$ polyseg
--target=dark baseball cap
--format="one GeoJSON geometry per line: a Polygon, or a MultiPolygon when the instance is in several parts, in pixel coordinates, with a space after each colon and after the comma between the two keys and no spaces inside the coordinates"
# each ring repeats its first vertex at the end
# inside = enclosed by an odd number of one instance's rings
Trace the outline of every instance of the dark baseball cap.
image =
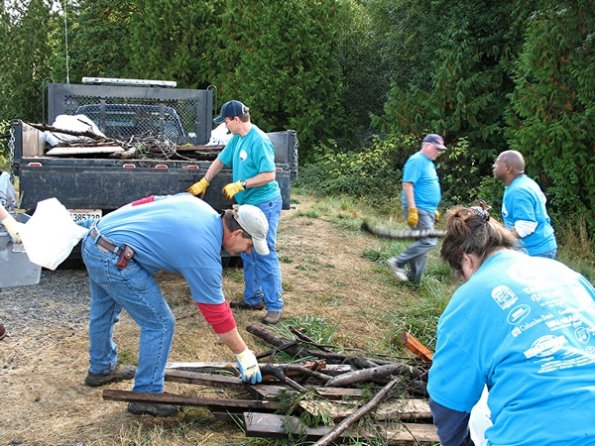
{"type": "Polygon", "coordinates": [[[223,104],[220,115],[213,120],[216,124],[220,124],[225,121],[226,118],[233,118],[237,116],[243,116],[249,112],[249,108],[247,107],[241,102],[237,100],[232,100],[223,104]]]}
{"type": "Polygon", "coordinates": [[[429,134],[424,137],[423,142],[426,143],[430,143],[435,145],[438,149],[442,150],[446,150],[448,148],[444,145],[444,141],[443,139],[440,135],[434,134],[429,134]]]}

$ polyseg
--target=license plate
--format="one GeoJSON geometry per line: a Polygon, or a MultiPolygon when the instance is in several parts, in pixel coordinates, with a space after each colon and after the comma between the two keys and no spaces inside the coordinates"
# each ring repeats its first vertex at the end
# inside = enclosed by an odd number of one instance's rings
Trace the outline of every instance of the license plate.
{"type": "Polygon", "coordinates": [[[102,216],[102,209],[69,209],[69,212],[74,222],[77,222],[82,220],[89,219],[99,220],[102,216]]]}

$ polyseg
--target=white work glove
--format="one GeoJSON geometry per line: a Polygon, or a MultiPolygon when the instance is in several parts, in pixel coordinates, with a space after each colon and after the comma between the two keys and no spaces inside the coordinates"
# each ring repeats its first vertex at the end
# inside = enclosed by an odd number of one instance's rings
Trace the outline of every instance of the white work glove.
{"type": "Polygon", "coordinates": [[[21,223],[17,222],[12,216],[13,215],[8,214],[7,216],[0,221],[11,237],[13,241],[13,243],[18,244],[22,243],[22,241],[19,232],[21,223]]]}
{"type": "Polygon", "coordinates": [[[236,355],[238,362],[238,367],[240,371],[241,377],[242,382],[248,382],[248,381],[252,384],[260,383],[262,381],[262,377],[260,369],[258,363],[257,359],[252,351],[247,349],[242,352],[236,355]]]}

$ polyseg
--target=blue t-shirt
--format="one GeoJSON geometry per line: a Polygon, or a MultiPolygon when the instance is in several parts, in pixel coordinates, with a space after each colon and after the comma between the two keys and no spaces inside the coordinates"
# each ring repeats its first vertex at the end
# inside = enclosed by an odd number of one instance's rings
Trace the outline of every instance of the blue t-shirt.
{"type": "MultiPolygon", "coordinates": [[[[256,126],[252,125],[250,131],[244,136],[234,135],[217,157],[223,164],[232,168],[234,182],[248,179],[264,172],[272,172],[276,171],[274,152],[274,145],[268,136],[256,126]]],[[[264,185],[238,192],[234,197],[238,204],[248,204],[257,205],[264,202],[269,201],[281,196],[280,188],[276,180],[264,185]]]]}
{"type": "Polygon", "coordinates": [[[485,383],[489,390],[488,404],[494,425],[485,432],[490,445],[541,446],[561,446],[595,444],[595,289],[584,277],[556,261],[509,250],[494,253],[481,266],[454,294],[438,323],[437,346],[429,376],[428,391],[432,399],[446,408],[468,413],[480,397],[485,383]]]}
{"type": "Polygon", "coordinates": [[[513,228],[516,221],[521,220],[533,222],[537,222],[537,227],[533,233],[519,240],[519,247],[524,248],[528,254],[533,256],[545,253],[556,249],[557,245],[553,228],[550,223],[550,219],[547,213],[545,196],[535,181],[523,174],[517,177],[505,188],[501,213],[505,226],[510,229],[513,228]]]}
{"type": "Polygon", "coordinates": [[[134,260],[151,273],[161,270],[180,273],[188,283],[193,299],[197,302],[211,304],[223,303],[221,252],[223,236],[223,223],[219,214],[205,202],[187,193],[172,196],[158,197],[155,201],[137,205],[127,205],[103,217],[96,226],[102,235],[118,246],[126,244],[135,250],[134,260]]]}
{"type": "MultiPolygon", "coordinates": [[[[438,175],[437,175],[434,163],[425,155],[420,150],[410,157],[406,162],[403,171],[402,182],[406,182],[413,183],[414,198],[417,208],[433,214],[436,210],[441,198],[441,192],[438,175]]],[[[402,192],[402,199],[403,207],[408,206],[404,192],[402,192]]]]}

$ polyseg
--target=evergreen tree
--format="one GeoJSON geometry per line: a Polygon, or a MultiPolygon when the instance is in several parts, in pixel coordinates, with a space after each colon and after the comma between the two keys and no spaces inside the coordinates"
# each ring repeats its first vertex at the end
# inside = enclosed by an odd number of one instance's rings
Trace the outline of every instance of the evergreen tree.
{"type": "MultiPolygon", "coordinates": [[[[138,77],[129,61],[134,53],[144,54],[145,49],[131,39],[130,30],[132,20],[139,8],[138,4],[139,0],[79,0],[77,4],[65,2],[67,9],[67,16],[69,23],[69,42],[70,80],[74,83],[80,83],[82,78],[86,76],[133,78],[138,77]]],[[[55,76],[57,81],[66,81],[65,70],[55,76]]],[[[64,47],[60,46],[60,51],[64,54],[64,47]]],[[[59,63],[53,65],[58,67],[59,63]]]]}
{"type": "Polygon", "coordinates": [[[10,6],[10,10],[6,10],[3,5],[0,15],[2,39],[1,47],[3,51],[3,68],[0,72],[0,93],[2,97],[2,105],[0,109],[0,119],[14,119],[18,118],[29,121],[41,121],[45,118],[42,115],[42,84],[45,78],[51,74],[48,61],[51,54],[51,48],[48,37],[53,22],[53,18],[48,8],[42,0],[32,0],[26,4],[15,2],[10,6]]]}
{"type": "Polygon", "coordinates": [[[199,2],[188,2],[184,0],[139,0],[139,8],[131,27],[131,39],[135,48],[131,53],[131,66],[137,75],[144,78],[175,80],[179,86],[187,88],[205,88],[211,84],[214,76],[213,61],[219,30],[219,17],[225,2],[221,0],[207,0],[199,2]]]}
{"type": "Polygon", "coordinates": [[[595,27],[595,11],[592,0],[558,1],[554,6],[547,2],[545,7],[534,14],[526,23],[526,37],[522,52],[515,66],[515,90],[510,96],[510,107],[507,117],[509,127],[506,134],[511,147],[518,150],[526,156],[528,173],[540,183],[550,201],[550,210],[560,224],[581,214],[591,226],[591,231],[595,230],[595,147],[593,143],[595,127],[595,65],[593,58],[593,31],[595,27]]]}
{"type": "Polygon", "coordinates": [[[225,11],[221,18],[221,26],[219,34],[219,49],[213,60],[216,67],[214,82],[219,88],[222,101],[236,98],[245,102],[250,108],[255,122],[265,130],[297,129],[299,135],[301,156],[308,157],[308,150],[311,145],[335,136],[341,121],[341,73],[337,58],[337,35],[338,3],[333,0],[318,0],[306,2],[295,0],[280,2],[269,0],[251,1],[227,2],[225,11]]]}

